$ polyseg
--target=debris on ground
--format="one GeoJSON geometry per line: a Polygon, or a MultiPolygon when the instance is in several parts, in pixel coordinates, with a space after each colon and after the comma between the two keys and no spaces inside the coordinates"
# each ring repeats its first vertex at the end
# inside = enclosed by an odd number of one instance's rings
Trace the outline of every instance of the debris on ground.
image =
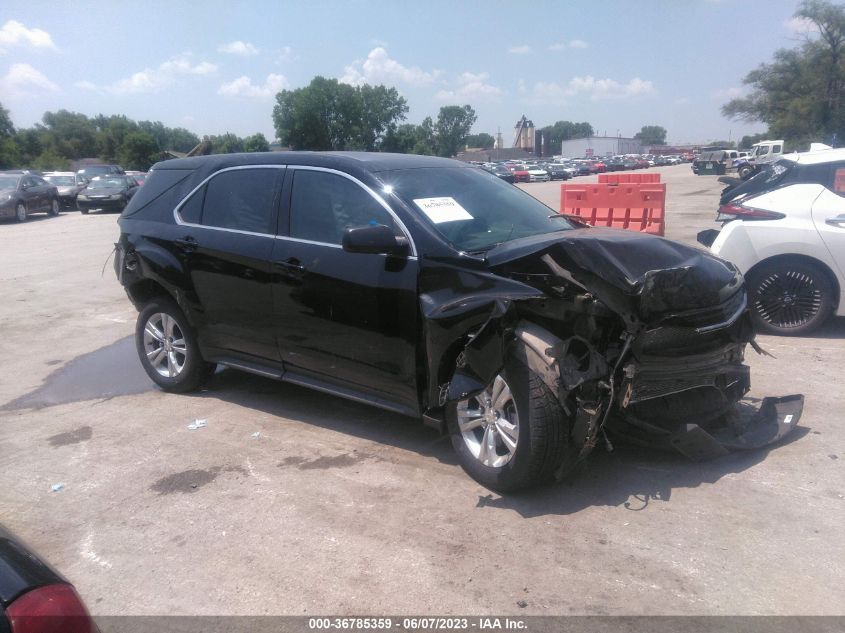
{"type": "Polygon", "coordinates": [[[51,486],[51,492],[59,492],[63,490],[66,484],[62,483],[56,483],[51,486]]]}
{"type": "Polygon", "coordinates": [[[517,600],[517,606],[520,608],[525,608],[529,605],[528,604],[527,602],[523,600],[519,600],[518,602],[517,600]]]}
{"type": "Polygon", "coordinates": [[[207,419],[197,419],[187,426],[188,430],[196,430],[207,426],[207,419]]]}
{"type": "Polygon", "coordinates": [[[259,438],[260,436],[260,431],[258,432],[252,433],[251,436],[253,438],[259,438]]]}

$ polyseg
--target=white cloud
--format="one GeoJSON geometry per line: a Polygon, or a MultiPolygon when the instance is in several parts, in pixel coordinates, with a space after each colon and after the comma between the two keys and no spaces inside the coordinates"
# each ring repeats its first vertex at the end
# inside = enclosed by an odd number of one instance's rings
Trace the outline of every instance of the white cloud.
{"type": "Polygon", "coordinates": [[[277,63],[285,63],[296,59],[293,53],[293,49],[289,46],[284,46],[279,52],[277,59],[277,63]]]}
{"type": "Polygon", "coordinates": [[[384,47],[373,48],[364,61],[358,60],[345,67],[343,76],[338,80],[351,85],[372,84],[383,84],[400,83],[417,86],[428,85],[434,82],[441,74],[440,70],[425,71],[417,67],[406,67],[390,57],[384,47]]]}
{"type": "Polygon", "coordinates": [[[569,42],[569,47],[575,49],[584,49],[588,47],[588,43],[582,40],[578,39],[574,39],[569,42]]]}
{"type": "Polygon", "coordinates": [[[795,16],[788,20],[784,24],[785,28],[791,33],[795,35],[808,35],[812,33],[818,33],[819,31],[818,27],[815,23],[808,19],[803,17],[799,17],[795,16]]]}
{"type": "Polygon", "coordinates": [[[269,74],[263,85],[259,85],[253,84],[250,78],[246,76],[242,76],[230,82],[222,84],[218,90],[218,94],[231,97],[263,98],[267,98],[275,96],[275,94],[289,86],[287,79],[283,76],[278,74],[269,74]]]}
{"type": "Polygon", "coordinates": [[[455,89],[438,91],[435,96],[439,101],[457,101],[464,102],[476,100],[496,98],[502,94],[502,90],[496,86],[486,83],[490,76],[486,73],[480,73],[476,74],[468,72],[464,72],[458,77],[455,89]]]}
{"type": "Polygon", "coordinates": [[[42,73],[27,63],[18,63],[12,65],[6,75],[0,78],[0,93],[9,98],[14,99],[32,96],[39,93],[60,91],[59,86],[50,80],[42,73]]]}
{"type": "Polygon", "coordinates": [[[588,47],[588,43],[582,40],[578,39],[574,39],[567,42],[557,42],[548,46],[548,50],[553,51],[560,51],[568,48],[573,49],[583,49],[588,47]]]}
{"type": "Polygon", "coordinates": [[[583,77],[573,77],[567,84],[563,85],[553,82],[536,82],[525,100],[532,104],[541,104],[564,105],[569,98],[581,95],[589,97],[593,101],[627,98],[655,92],[653,82],[634,77],[624,85],[612,79],[597,79],[589,75],[583,77]]]}
{"type": "Polygon", "coordinates": [[[714,100],[726,101],[737,98],[743,97],[746,93],[746,89],[741,87],[730,87],[714,91],[711,96],[714,100]]]}
{"type": "Polygon", "coordinates": [[[518,46],[513,46],[508,49],[508,52],[512,54],[523,55],[527,54],[531,52],[531,47],[527,45],[516,45],[518,46]]]}
{"type": "Polygon", "coordinates": [[[218,46],[217,51],[229,54],[241,56],[253,56],[258,54],[259,50],[251,43],[238,40],[218,46]]]}
{"type": "Polygon", "coordinates": [[[29,46],[35,48],[58,50],[49,33],[41,29],[29,29],[19,22],[15,20],[8,20],[0,30],[0,53],[7,47],[18,46],[29,46]]]}
{"type": "Polygon", "coordinates": [[[204,61],[193,65],[189,55],[180,55],[164,62],[154,69],[148,68],[135,73],[129,77],[118,81],[107,87],[107,91],[117,95],[159,92],[165,88],[174,84],[179,76],[205,76],[213,74],[217,71],[217,65],[204,61]]]}

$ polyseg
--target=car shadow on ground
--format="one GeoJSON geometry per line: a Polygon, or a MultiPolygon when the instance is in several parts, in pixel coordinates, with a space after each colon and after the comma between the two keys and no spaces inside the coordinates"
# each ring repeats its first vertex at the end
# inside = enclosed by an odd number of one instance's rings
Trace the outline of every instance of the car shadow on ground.
{"type": "MultiPolygon", "coordinates": [[[[37,213],[36,215],[27,215],[27,220],[23,223],[19,223],[15,217],[0,218],[0,225],[5,224],[23,224],[35,222],[39,222],[53,219],[60,216],[53,216],[46,213],[37,213]]],[[[62,211],[59,215],[63,213],[62,211]]]]}
{"type": "Polygon", "coordinates": [[[845,338],[845,317],[832,317],[820,327],[821,328],[809,337],[813,338],[831,339],[836,338],[845,338]]]}
{"type": "MultiPolygon", "coordinates": [[[[586,462],[563,480],[526,491],[501,495],[493,491],[478,498],[478,507],[510,509],[527,518],[552,514],[565,516],[592,506],[622,506],[633,512],[647,510],[652,501],[668,502],[675,488],[691,488],[714,483],[723,477],[742,472],[764,460],[770,451],[799,439],[811,431],[805,427],[799,427],[780,443],[761,449],[735,453],[708,462],[693,462],[679,454],[617,443],[611,454],[600,444],[586,462]]],[[[245,407],[418,453],[458,467],[450,439],[424,426],[417,420],[293,385],[246,374],[235,370],[225,369],[216,374],[205,392],[196,393],[194,397],[213,397],[245,407]]]]}

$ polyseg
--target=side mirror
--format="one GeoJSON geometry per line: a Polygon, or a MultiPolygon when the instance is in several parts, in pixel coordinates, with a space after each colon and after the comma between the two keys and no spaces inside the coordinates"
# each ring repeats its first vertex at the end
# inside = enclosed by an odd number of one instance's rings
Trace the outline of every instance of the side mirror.
{"type": "Polygon", "coordinates": [[[352,253],[381,254],[404,256],[408,254],[408,241],[403,237],[397,237],[391,229],[385,225],[376,224],[347,228],[344,233],[342,241],[343,250],[352,253]]]}

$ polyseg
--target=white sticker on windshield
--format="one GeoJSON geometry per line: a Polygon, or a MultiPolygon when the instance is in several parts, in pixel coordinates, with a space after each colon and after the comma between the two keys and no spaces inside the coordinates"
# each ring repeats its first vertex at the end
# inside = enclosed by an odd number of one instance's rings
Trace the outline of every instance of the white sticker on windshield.
{"type": "Polygon", "coordinates": [[[472,220],[473,216],[451,197],[436,197],[434,198],[414,199],[415,204],[424,212],[433,223],[437,224],[454,221],[465,220],[472,220]]]}

